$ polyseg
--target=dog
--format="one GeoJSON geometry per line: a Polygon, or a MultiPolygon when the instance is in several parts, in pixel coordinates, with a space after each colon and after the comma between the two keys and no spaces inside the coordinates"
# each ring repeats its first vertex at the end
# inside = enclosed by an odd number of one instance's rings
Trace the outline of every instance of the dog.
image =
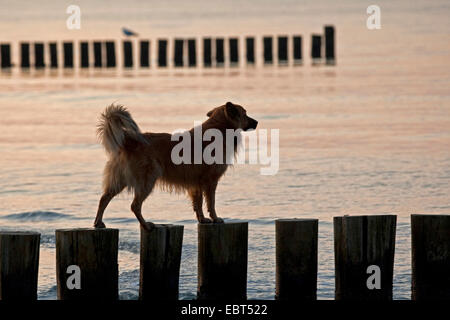
{"type": "MultiPolygon", "coordinates": [[[[215,208],[215,195],[218,182],[227,170],[230,162],[224,161],[207,164],[202,160],[200,164],[194,162],[175,164],[171,157],[172,150],[178,142],[173,140],[170,133],[142,133],[126,108],[120,105],[111,104],[101,115],[97,130],[97,134],[109,157],[104,170],[103,181],[103,193],[99,202],[97,214],[94,223],[94,228],[105,228],[102,218],[105,210],[110,201],[126,188],[135,195],[131,205],[131,210],[139,221],[141,227],[148,231],[155,227],[153,223],[145,221],[141,213],[142,204],[157,184],[167,191],[186,192],[190,198],[198,223],[223,223],[223,219],[217,216],[215,208]],[[205,198],[210,218],[205,217],[203,213],[203,198],[205,198]]],[[[205,130],[212,129],[219,130],[222,135],[226,135],[227,129],[247,131],[256,129],[258,122],[248,116],[246,110],[241,106],[228,102],[223,105],[215,108],[207,113],[208,118],[201,126],[202,137],[205,130]]],[[[188,131],[192,141],[191,146],[191,155],[194,155],[194,137],[195,127],[188,131]]],[[[234,156],[238,150],[239,139],[233,139],[234,156]]],[[[202,151],[206,147],[206,143],[202,141],[202,151]]],[[[225,139],[222,146],[227,147],[225,139]]]]}

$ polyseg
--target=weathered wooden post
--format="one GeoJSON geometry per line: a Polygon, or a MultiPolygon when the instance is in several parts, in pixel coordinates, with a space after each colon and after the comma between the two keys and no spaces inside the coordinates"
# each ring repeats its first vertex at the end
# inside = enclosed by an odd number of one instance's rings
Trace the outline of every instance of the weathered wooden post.
{"type": "Polygon", "coordinates": [[[1,68],[11,68],[12,64],[11,63],[11,45],[9,44],[1,44],[0,47],[1,64],[1,68]]]}
{"type": "Polygon", "coordinates": [[[255,41],[253,37],[247,37],[246,40],[246,56],[247,64],[255,64],[255,58],[254,45],[255,41]]]}
{"type": "Polygon", "coordinates": [[[2,231],[0,233],[0,300],[37,300],[37,294],[39,257],[40,234],[35,232],[24,232],[2,231]]]}
{"type": "Polygon", "coordinates": [[[64,68],[73,68],[73,43],[71,42],[64,42],[63,44],[64,62],[64,68]]]}
{"type": "Polygon", "coordinates": [[[81,68],[88,68],[89,66],[89,49],[88,42],[82,41],[84,42],[80,42],[80,64],[81,68]]]}
{"type": "Polygon", "coordinates": [[[268,36],[263,38],[263,44],[264,50],[263,48],[264,62],[266,64],[272,64],[273,62],[273,56],[272,41],[272,37],[271,37],[268,36]]]}
{"type": "Polygon", "coordinates": [[[167,40],[161,39],[159,39],[158,42],[158,66],[161,67],[166,67],[167,65],[167,40]]]}
{"type": "Polygon", "coordinates": [[[188,42],[188,63],[189,67],[195,67],[196,65],[196,40],[194,39],[189,39],[188,42]]]}
{"type": "Polygon", "coordinates": [[[318,257],[318,219],[279,219],[275,221],[276,235],[276,300],[315,300],[317,296],[317,279],[318,257]]]}
{"type": "Polygon", "coordinates": [[[243,223],[205,224],[198,224],[198,284],[197,295],[198,299],[209,300],[227,299],[228,300],[246,300],[247,276],[248,227],[248,222],[243,223]]]}
{"type": "Polygon", "coordinates": [[[183,61],[184,53],[184,40],[182,39],[175,39],[174,42],[174,66],[177,67],[183,67],[184,63],[183,61]]]}
{"type": "Polygon", "coordinates": [[[45,67],[44,56],[44,44],[42,43],[35,43],[34,46],[34,56],[35,68],[38,69],[43,68],[45,67]]]}
{"type": "Polygon", "coordinates": [[[50,67],[53,68],[57,68],[58,66],[57,46],[57,44],[56,42],[53,42],[49,43],[50,61],[50,67]]]}
{"type": "Polygon", "coordinates": [[[222,38],[216,38],[215,41],[215,50],[216,66],[219,67],[223,66],[225,61],[224,54],[224,39],[222,38]]]}
{"type": "Polygon", "coordinates": [[[311,54],[312,62],[313,64],[317,64],[321,62],[322,55],[321,50],[322,52],[321,48],[322,36],[320,35],[314,35],[313,33],[311,40],[311,54]]]}
{"type": "Polygon", "coordinates": [[[374,215],[372,216],[352,216],[334,217],[334,231],[336,300],[392,300],[392,289],[394,258],[396,225],[396,215],[374,215]]]}
{"type": "Polygon", "coordinates": [[[302,37],[300,36],[294,36],[293,39],[293,53],[294,65],[298,65],[302,64],[302,37]]]}
{"type": "Polygon", "coordinates": [[[102,43],[98,41],[94,41],[93,45],[94,53],[94,66],[95,68],[99,68],[103,67],[103,54],[102,43]]]}
{"type": "Polygon", "coordinates": [[[203,66],[206,67],[211,67],[212,63],[212,55],[211,42],[211,38],[204,38],[203,41],[203,66]]]}
{"type": "Polygon", "coordinates": [[[230,38],[229,41],[229,46],[230,62],[230,66],[237,66],[239,62],[239,57],[238,42],[238,38],[230,38]]]}
{"type": "Polygon", "coordinates": [[[150,67],[150,54],[149,56],[150,50],[150,42],[147,40],[141,40],[140,43],[140,66],[146,68],[150,67]]]}
{"type": "Polygon", "coordinates": [[[325,52],[326,64],[333,65],[335,64],[335,31],[334,26],[325,26],[324,28],[325,40],[325,52]]]}
{"type": "Polygon", "coordinates": [[[139,300],[177,300],[179,291],[179,278],[182,247],[183,233],[184,227],[179,225],[156,225],[151,231],[147,231],[141,228],[140,266],[140,279],[139,300]]]}
{"type": "Polygon", "coordinates": [[[116,67],[116,61],[115,46],[115,42],[113,41],[107,41],[105,42],[106,56],[106,67],[108,68],[112,68],[116,67]]]}
{"type": "Polygon", "coordinates": [[[30,44],[28,43],[21,43],[20,45],[21,51],[21,68],[30,68],[30,44]]]}
{"type": "Polygon", "coordinates": [[[118,299],[118,239],[119,231],[116,229],[96,229],[86,228],[84,229],[62,229],[56,230],[56,263],[57,293],[58,299],[63,300],[82,300],[80,299],[113,300],[118,299]]]}
{"type": "Polygon", "coordinates": [[[133,66],[133,59],[132,42],[128,40],[124,40],[123,43],[123,66],[126,68],[132,68],[133,66]]]}
{"type": "Polygon", "coordinates": [[[278,39],[278,64],[283,65],[289,64],[288,63],[288,37],[286,36],[279,36],[278,39]]]}
{"type": "Polygon", "coordinates": [[[450,300],[450,215],[430,215],[426,214],[422,215],[414,214],[411,217],[412,258],[412,300],[450,300]]]}

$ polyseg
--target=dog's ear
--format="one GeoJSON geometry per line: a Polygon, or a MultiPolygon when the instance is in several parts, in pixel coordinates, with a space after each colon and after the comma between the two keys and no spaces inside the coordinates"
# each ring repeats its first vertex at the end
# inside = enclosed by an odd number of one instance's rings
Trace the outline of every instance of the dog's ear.
{"type": "Polygon", "coordinates": [[[206,114],[208,117],[212,117],[211,116],[213,113],[217,108],[215,108],[211,110],[206,114]]]}
{"type": "Polygon", "coordinates": [[[238,109],[235,107],[233,103],[229,102],[227,102],[225,106],[225,112],[227,116],[231,119],[235,119],[238,117],[239,113],[238,109]]]}

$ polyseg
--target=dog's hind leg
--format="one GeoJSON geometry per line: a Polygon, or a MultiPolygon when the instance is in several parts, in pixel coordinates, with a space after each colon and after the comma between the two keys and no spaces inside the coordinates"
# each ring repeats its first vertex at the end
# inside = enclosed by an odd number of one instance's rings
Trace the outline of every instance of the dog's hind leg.
{"type": "Polygon", "coordinates": [[[215,210],[215,195],[217,184],[217,182],[213,182],[215,183],[208,184],[204,189],[205,196],[207,205],[207,209],[211,218],[214,223],[222,223],[224,222],[222,218],[218,217],[215,210]]]}
{"type": "Polygon", "coordinates": [[[123,186],[119,191],[107,190],[102,196],[99,202],[97,213],[94,223],[94,227],[97,228],[104,228],[106,227],[104,223],[102,221],[104,212],[110,201],[125,188],[123,186]]]}
{"type": "Polygon", "coordinates": [[[193,209],[196,214],[197,219],[199,223],[211,223],[212,221],[208,218],[204,217],[202,206],[203,204],[203,196],[201,190],[197,189],[192,189],[188,192],[192,202],[193,209]]]}
{"type": "Polygon", "coordinates": [[[126,187],[126,182],[122,174],[122,171],[118,159],[115,158],[108,161],[105,166],[104,170],[103,183],[103,188],[104,192],[99,202],[97,213],[94,223],[94,228],[105,228],[105,225],[102,221],[104,212],[110,201],[126,187]]]}
{"type": "Polygon", "coordinates": [[[156,181],[156,177],[152,177],[150,181],[148,181],[144,184],[145,186],[143,189],[135,190],[135,196],[133,201],[131,205],[131,209],[140,223],[141,227],[148,231],[150,231],[154,226],[154,224],[150,222],[146,222],[142,215],[142,205],[146,198],[149,196],[153,189],[156,181]]]}

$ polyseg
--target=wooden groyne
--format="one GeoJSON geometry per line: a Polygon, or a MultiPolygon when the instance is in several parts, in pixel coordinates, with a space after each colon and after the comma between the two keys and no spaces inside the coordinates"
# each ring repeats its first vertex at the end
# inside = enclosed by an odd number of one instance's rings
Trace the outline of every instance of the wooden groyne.
{"type": "Polygon", "coordinates": [[[113,300],[118,299],[118,240],[119,231],[116,229],[95,229],[88,228],[84,229],[62,229],[56,230],[56,262],[57,296],[59,300],[85,300],[93,298],[101,300],[113,300]]]}
{"type": "MultiPolygon", "coordinates": [[[[336,300],[392,300],[393,265],[395,248],[396,215],[373,215],[369,216],[346,216],[334,217],[334,240],[336,300]]],[[[113,300],[118,299],[118,229],[61,229],[56,231],[56,267],[58,299],[71,300],[113,300]]],[[[247,273],[248,247],[248,222],[218,224],[198,224],[198,283],[197,300],[245,300],[247,295],[247,273]]],[[[317,296],[318,249],[318,219],[280,219],[275,221],[276,259],[276,287],[275,298],[279,300],[315,300],[317,296]]],[[[412,300],[450,300],[450,277],[448,273],[450,262],[450,215],[411,215],[412,254],[412,300]]],[[[150,231],[141,230],[140,271],[139,298],[143,300],[177,300],[182,248],[183,226],[169,225],[157,225],[150,231]]],[[[21,232],[0,232],[0,300],[34,300],[37,296],[37,282],[39,254],[39,233],[21,232]]]]}
{"type": "Polygon", "coordinates": [[[37,300],[38,273],[39,257],[40,234],[33,232],[0,232],[0,300],[37,300]]]}
{"type": "Polygon", "coordinates": [[[248,236],[248,223],[207,224],[198,224],[198,281],[197,298],[201,300],[218,300],[222,299],[231,300],[245,300],[247,288],[247,268],[248,236]]]}
{"type": "Polygon", "coordinates": [[[155,225],[154,229],[147,231],[141,228],[140,266],[140,275],[139,300],[177,300],[178,296],[180,267],[182,247],[182,243],[184,227],[177,225],[155,225]]]}
{"type": "Polygon", "coordinates": [[[445,216],[441,215],[427,215],[411,215],[411,222],[412,254],[412,300],[450,300],[450,215],[445,216]]]}
{"type": "MultiPolygon", "coordinates": [[[[156,62],[158,69],[172,66],[176,68],[187,67],[191,68],[200,67],[206,68],[227,66],[234,67],[241,65],[251,66],[257,64],[260,58],[263,65],[301,65],[303,61],[302,35],[281,35],[277,36],[265,35],[259,39],[255,36],[237,37],[231,37],[175,38],[171,40],[162,38],[154,40],[156,47],[156,62]],[[240,58],[240,52],[245,53],[240,58]],[[241,60],[246,62],[241,64],[241,60]]],[[[125,69],[153,67],[151,51],[153,41],[149,39],[127,39],[119,41],[109,40],[82,40],[78,42],[70,41],[31,42],[23,41],[18,44],[17,57],[14,61],[11,43],[0,43],[0,64],[2,71],[17,66],[23,69],[63,68],[67,69],[110,68],[121,67],[125,69]],[[119,49],[123,61],[117,61],[118,54],[119,49]],[[59,61],[59,49],[63,60],[59,61]]],[[[322,34],[313,34],[311,41],[311,60],[314,65],[325,63],[331,65],[335,64],[335,26],[325,26],[322,34]]]]}
{"type": "Polygon", "coordinates": [[[276,293],[275,298],[279,300],[315,300],[317,295],[318,244],[318,219],[280,219],[275,221],[276,237],[276,293]]]}
{"type": "Polygon", "coordinates": [[[336,286],[335,296],[337,300],[392,300],[392,289],[396,224],[396,215],[375,215],[373,216],[352,216],[334,217],[335,276],[336,286]]]}

